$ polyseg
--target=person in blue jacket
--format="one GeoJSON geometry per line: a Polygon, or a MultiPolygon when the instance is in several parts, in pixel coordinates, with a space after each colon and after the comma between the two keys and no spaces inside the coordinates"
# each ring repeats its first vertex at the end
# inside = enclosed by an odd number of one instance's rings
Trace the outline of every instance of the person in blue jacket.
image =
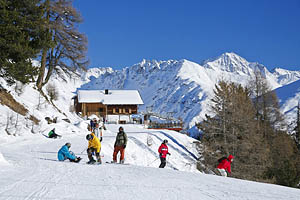
{"type": "Polygon", "coordinates": [[[61,147],[61,148],[58,152],[58,159],[59,161],[63,161],[67,159],[71,160],[69,161],[72,162],[78,162],[82,159],[80,157],[76,157],[74,153],[73,152],[69,150],[71,146],[71,144],[70,143],[66,143],[65,145],[61,147]]]}

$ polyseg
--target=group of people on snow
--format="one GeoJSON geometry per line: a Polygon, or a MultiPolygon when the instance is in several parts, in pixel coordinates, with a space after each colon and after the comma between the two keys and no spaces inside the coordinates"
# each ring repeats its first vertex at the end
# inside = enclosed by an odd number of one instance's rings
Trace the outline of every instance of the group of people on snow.
{"type": "MultiPolygon", "coordinates": [[[[93,121],[91,120],[90,126],[92,131],[90,134],[86,135],[86,140],[88,140],[88,144],[87,153],[89,161],[86,163],[91,164],[93,164],[97,162],[98,164],[102,164],[101,156],[100,156],[102,137],[102,130],[97,136],[95,133],[97,129],[97,123],[95,123],[94,119],[93,121]],[[95,155],[96,159],[94,159],[93,155],[95,155]]],[[[120,159],[119,163],[123,164],[125,160],[125,151],[128,139],[127,135],[125,132],[123,127],[119,127],[119,129],[114,144],[113,159],[112,163],[117,163],[117,156],[119,152],[120,154],[120,159]]],[[[80,157],[76,157],[74,153],[70,150],[71,145],[70,143],[66,143],[58,152],[58,160],[60,161],[69,160],[72,162],[78,162],[82,159],[80,157]]],[[[163,140],[163,141],[158,150],[161,163],[158,168],[164,168],[166,164],[166,159],[167,155],[171,155],[168,151],[167,140],[163,140]]]]}
{"type": "MultiPolygon", "coordinates": [[[[89,161],[86,163],[90,164],[99,163],[97,164],[102,164],[101,156],[100,155],[102,138],[103,134],[102,133],[102,129],[106,130],[106,129],[103,123],[100,129],[99,124],[99,123],[95,118],[91,120],[88,128],[91,132],[92,133],[86,135],[86,140],[88,140],[88,144],[87,153],[89,161]],[[96,159],[93,158],[94,154],[96,158],[96,159]]],[[[125,155],[125,150],[127,143],[127,139],[128,141],[127,135],[124,131],[123,127],[119,127],[119,131],[118,131],[114,145],[113,159],[112,163],[117,163],[117,156],[120,151],[120,159],[119,163],[123,164],[124,163],[125,155]]],[[[82,159],[80,157],[76,157],[74,153],[70,150],[71,145],[70,143],[66,143],[58,152],[58,159],[59,161],[63,161],[68,159],[72,162],[78,162],[82,159]]],[[[54,132],[54,128],[52,131],[54,132]]]]}
{"type": "MultiPolygon", "coordinates": [[[[90,121],[90,125],[89,130],[92,132],[86,136],[86,140],[88,140],[88,144],[87,153],[89,161],[86,163],[91,164],[97,163],[102,164],[100,153],[101,149],[102,135],[102,129],[99,128],[99,124],[95,118],[90,121]],[[96,159],[92,156],[95,155],[96,159]]],[[[119,128],[114,145],[113,158],[112,163],[117,163],[117,156],[120,152],[120,159],[119,163],[123,164],[125,159],[125,151],[128,139],[127,135],[125,132],[123,127],[119,127],[119,128]]],[[[71,146],[71,143],[66,143],[58,152],[58,160],[61,161],[68,159],[72,162],[78,162],[82,159],[80,157],[76,157],[74,153],[69,150],[71,146]]],[[[231,174],[231,164],[233,160],[233,155],[229,155],[228,158],[224,157],[218,160],[219,162],[217,169],[221,176],[227,176],[227,172],[231,174]]],[[[167,155],[171,155],[168,150],[168,140],[165,139],[159,147],[158,149],[159,157],[161,162],[158,168],[165,168],[167,161],[167,155]]],[[[49,138],[52,137],[60,137],[55,133],[55,129],[52,129],[49,134],[49,138]]],[[[103,125],[100,127],[104,127],[104,123],[103,125]]]]}

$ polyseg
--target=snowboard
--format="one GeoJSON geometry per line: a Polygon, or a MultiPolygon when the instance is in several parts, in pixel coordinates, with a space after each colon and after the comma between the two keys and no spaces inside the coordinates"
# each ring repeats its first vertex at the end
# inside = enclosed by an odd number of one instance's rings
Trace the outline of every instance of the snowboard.
{"type": "Polygon", "coordinates": [[[56,136],[58,137],[53,138],[49,138],[49,136],[44,134],[41,134],[47,138],[52,139],[61,139],[63,137],[60,135],[56,136]]]}
{"type": "Polygon", "coordinates": [[[111,162],[106,161],[105,163],[108,164],[116,164],[125,165],[129,165],[129,163],[120,163],[111,161],[111,162]]]}
{"type": "Polygon", "coordinates": [[[86,164],[91,165],[101,165],[102,163],[97,162],[93,162],[89,163],[91,162],[86,162],[86,164]]]}
{"type": "Polygon", "coordinates": [[[80,162],[82,158],[81,157],[77,157],[78,161],[74,163],[79,163],[80,162]]]}

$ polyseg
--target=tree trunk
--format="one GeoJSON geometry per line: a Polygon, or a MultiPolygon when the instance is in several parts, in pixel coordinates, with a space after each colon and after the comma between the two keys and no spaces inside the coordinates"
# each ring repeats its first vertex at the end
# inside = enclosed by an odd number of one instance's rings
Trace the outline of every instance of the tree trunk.
{"type": "Polygon", "coordinates": [[[38,86],[36,87],[40,90],[42,88],[43,84],[44,74],[45,74],[46,62],[47,50],[45,47],[42,52],[41,65],[39,72],[39,74],[36,85],[38,86]]]}
{"type": "MultiPolygon", "coordinates": [[[[41,66],[39,71],[39,75],[36,84],[38,89],[41,90],[41,89],[43,85],[43,80],[44,78],[46,65],[47,57],[48,48],[46,47],[44,47],[42,51],[41,66]]],[[[47,10],[46,11],[46,22],[48,25],[50,18],[50,0],[46,0],[45,5],[47,10]]],[[[49,27],[47,27],[45,28],[46,36],[48,36],[49,32],[49,27]]],[[[48,37],[45,38],[48,39],[48,37]]]]}
{"type": "Polygon", "coordinates": [[[56,58],[53,56],[54,48],[52,48],[51,53],[50,61],[49,64],[49,68],[45,79],[43,83],[42,84],[43,87],[49,80],[51,76],[55,66],[56,66],[59,58],[56,58]],[[54,65],[53,63],[53,59],[55,60],[54,65]]]}

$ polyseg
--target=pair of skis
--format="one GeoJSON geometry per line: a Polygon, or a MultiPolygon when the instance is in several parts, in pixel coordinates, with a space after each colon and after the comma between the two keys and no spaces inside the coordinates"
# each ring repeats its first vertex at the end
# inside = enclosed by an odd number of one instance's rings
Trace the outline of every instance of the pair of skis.
{"type": "MultiPolygon", "coordinates": [[[[106,161],[105,164],[116,164],[125,165],[129,165],[129,163],[119,163],[111,161],[111,162],[106,161]]],[[[100,165],[104,164],[102,162],[101,164],[97,162],[93,162],[91,163],[87,162],[86,164],[93,165],[100,165]]]]}

